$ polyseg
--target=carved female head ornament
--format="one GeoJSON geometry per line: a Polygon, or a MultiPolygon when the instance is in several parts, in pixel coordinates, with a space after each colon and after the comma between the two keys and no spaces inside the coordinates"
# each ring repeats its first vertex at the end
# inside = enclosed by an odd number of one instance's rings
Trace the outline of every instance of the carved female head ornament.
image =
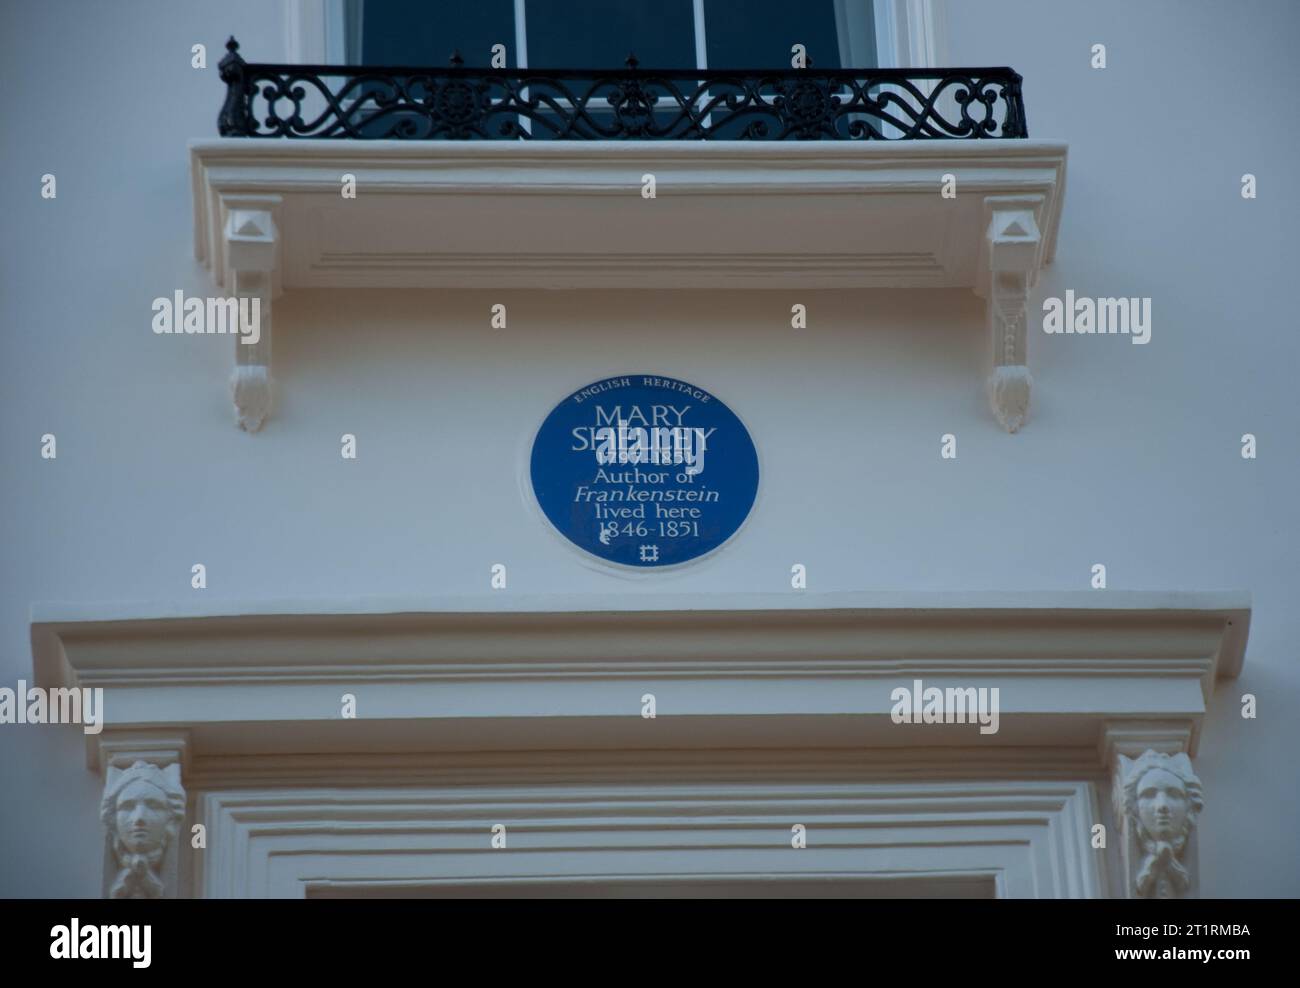
{"type": "Polygon", "coordinates": [[[110,849],[120,869],[110,892],[112,898],[157,897],[162,894],[161,864],[168,847],[175,840],[185,813],[185,793],[180,783],[179,766],[174,764],[162,769],[145,761],[137,761],[125,770],[111,769],[101,804],[101,818],[107,829],[110,849]]]}
{"type": "Polygon", "coordinates": [[[1136,891],[1140,897],[1163,898],[1180,897],[1190,885],[1190,877],[1181,860],[1198,815],[1204,804],[1202,787],[1185,752],[1173,755],[1148,750],[1135,761],[1121,755],[1123,810],[1133,828],[1142,857],[1136,880],[1136,891]]]}

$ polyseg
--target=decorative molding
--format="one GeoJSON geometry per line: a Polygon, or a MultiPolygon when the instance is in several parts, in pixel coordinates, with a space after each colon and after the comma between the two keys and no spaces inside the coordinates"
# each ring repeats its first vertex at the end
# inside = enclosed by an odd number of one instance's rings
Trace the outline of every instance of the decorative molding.
{"type": "MultiPolygon", "coordinates": [[[[612,883],[637,888],[706,878],[716,886],[758,881],[769,885],[805,881],[855,883],[864,894],[982,895],[1004,897],[1099,897],[1106,892],[1098,855],[1087,839],[1098,810],[1091,783],[1046,781],[864,784],[798,781],[771,774],[756,784],[601,783],[440,786],[228,790],[205,794],[198,804],[211,841],[205,855],[194,857],[193,887],[204,897],[299,897],[324,894],[466,894],[485,886],[502,894],[563,889],[570,892],[612,883]],[[790,842],[794,823],[804,825],[808,847],[796,851],[790,842]],[[493,825],[505,826],[505,848],[491,849],[493,825]]],[[[707,762],[698,753],[678,752],[678,764],[707,762]]]]}
{"type": "MultiPolygon", "coordinates": [[[[772,874],[790,882],[842,873],[876,894],[1097,895],[1120,866],[1091,848],[1090,828],[1101,819],[1092,787],[1112,778],[1125,837],[1123,880],[1134,893],[1195,892],[1195,841],[1167,840],[1123,794],[1134,756],[1195,751],[1211,689],[1241,668],[1251,605],[1245,595],[1112,592],[997,594],[613,595],[186,604],[185,608],[138,605],[36,605],[33,610],[34,682],[43,687],[105,688],[105,729],[87,738],[89,763],[115,773],[142,761],[190,788],[210,842],[202,860],[182,860],[185,887],[204,895],[283,895],[479,889],[494,882],[509,889],[565,874],[572,883],[661,881],[709,871],[724,884],[772,874]],[[988,738],[973,724],[895,724],[891,691],[918,678],[938,687],[1000,688],[1000,732],[988,738]],[[517,855],[483,853],[495,822],[510,826],[517,855]],[[799,822],[816,834],[816,854],[789,848],[789,829],[799,822]],[[609,853],[636,846],[646,869],[633,875],[609,853]],[[655,719],[640,716],[645,692],[657,695],[655,719]],[[340,715],[345,692],[357,699],[355,719],[340,715]]],[[[175,894],[166,860],[145,857],[127,881],[122,850],[107,859],[106,890],[175,894]]]]}
{"type": "Polygon", "coordinates": [[[190,772],[192,747],[189,731],[181,729],[136,727],[126,728],[105,727],[94,739],[89,748],[89,766],[94,769],[125,768],[141,759],[163,768],[174,763],[178,765],[184,778],[190,772]]]}
{"type": "Polygon", "coordinates": [[[1006,431],[1013,434],[1023,426],[1028,416],[1032,380],[1027,364],[1028,297],[1042,263],[1044,245],[1035,214],[1041,203],[1038,197],[997,196],[985,198],[985,209],[989,219],[985,243],[981,250],[981,267],[987,269],[987,310],[991,338],[992,368],[988,381],[988,395],[994,415],[1006,431]]]}
{"type": "Polygon", "coordinates": [[[999,423],[1008,433],[1016,433],[1027,419],[1032,380],[1028,368],[1022,365],[995,366],[988,380],[988,389],[990,404],[999,423]]]}
{"type": "Polygon", "coordinates": [[[1167,721],[1163,722],[1118,722],[1109,724],[1103,732],[1101,750],[1111,771],[1111,801],[1122,836],[1121,870],[1124,893],[1128,898],[1186,898],[1197,896],[1198,854],[1195,827],[1204,802],[1203,790],[1189,757],[1194,737],[1194,726],[1189,722],[1167,721]]]}
{"type": "Polygon", "coordinates": [[[987,200],[1028,203],[1041,234],[1041,263],[1050,263],[1058,227],[1067,148],[1061,143],[1035,140],[867,143],[623,142],[541,143],[289,140],[249,139],[202,140],[191,143],[196,253],[225,284],[220,236],[224,201],[255,192],[284,200],[277,222],[290,251],[282,258],[284,287],[370,287],[639,288],[714,287],[724,278],[743,287],[986,287],[989,269],[983,261],[990,222],[987,200]],[[939,270],[816,273],[816,260],[878,256],[934,256],[939,270]],[[747,278],[735,269],[737,257],[813,260],[788,276],[764,267],[747,278]],[[592,278],[587,265],[610,254],[646,265],[592,278]],[[696,279],[682,283],[680,266],[667,266],[684,244],[690,244],[696,279]],[[336,264],[317,272],[319,258],[328,254],[367,260],[353,271],[336,264]],[[957,198],[942,199],[940,177],[950,171],[957,177],[957,198]],[[656,174],[657,200],[641,199],[641,175],[656,174]],[[356,174],[357,199],[342,199],[339,176],[356,174]],[[441,271],[437,257],[471,260],[441,271]],[[557,225],[571,232],[564,245],[554,241],[557,225]],[[500,238],[498,220],[511,230],[508,243],[500,238]],[[589,245],[582,253],[567,248],[574,242],[589,245]],[[427,259],[412,269],[410,258],[427,259]]]}
{"type": "Polygon", "coordinates": [[[1027,419],[1032,380],[1026,363],[1027,277],[1014,272],[994,272],[988,297],[989,320],[992,340],[993,369],[988,380],[989,402],[998,421],[1009,433],[1017,432],[1027,419]]]}
{"type": "Polygon", "coordinates": [[[708,749],[707,758],[700,750],[608,749],[501,751],[366,752],[264,755],[215,752],[196,758],[185,779],[193,790],[280,787],[337,787],[489,784],[500,785],[568,785],[605,783],[644,786],[673,782],[703,785],[761,785],[778,780],[807,783],[874,784],[905,782],[963,783],[967,781],[1091,781],[1105,787],[1111,777],[1087,747],[1038,746],[1033,748],[965,747],[915,745],[902,747],[708,749]]]}
{"type": "MultiPolygon", "coordinates": [[[[196,254],[230,290],[231,214],[262,213],[248,247],[261,248],[244,272],[270,274],[270,295],[300,287],[600,289],[964,287],[989,296],[995,367],[1025,368],[1023,298],[1054,251],[1063,194],[1066,145],[1034,140],[883,142],[442,142],[241,139],[196,141],[191,146],[196,254]],[[656,200],[641,198],[641,175],[656,174],[656,200]],[[342,174],[356,176],[356,199],[340,196],[342,174]],[[940,195],[944,174],[957,178],[956,199],[940,195]],[[1015,326],[1015,354],[1008,360],[1004,343],[1007,326],[1015,326]]],[[[245,429],[261,421],[270,395],[269,333],[264,357],[241,354],[240,365],[267,368],[236,377],[245,429]]],[[[993,372],[995,411],[1008,427],[1020,425],[1029,372],[1012,370],[993,372]]]]}
{"type": "Polygon", "coordinates": [[[187,798],[182,779],[182,767],[188,758],[189,742],[186,732],[143,731],[127,732],[117,730],[98,738],[98,748],[104,771],[104,789],[99,813],[105,829],[103,892],[105,898],[177,898],[182,827],[186,814],[187,798]]]}
{"type": "Polygon", "coordinates": [[[279,260],[278,236],[273,211],[279,204],[277,197],[227,197],[221,203],[226,219],[224,226],[224,267],[233,296],[257,301],[258,324],[255,343],[245,342],[249,327],[241,325],[234,341],[236,363],[229,382],[237,424],[247,432],[258,432],[270,412],[272,400],[271,360],[272,356],[272,304],[276,291],[276,276],[279,260]]]}
{"type": "Polygon", "coordinates": [[[964,595],[887,594],[553,597],[478,598],[385,602],[361,609],[357,601],[263,603],[224,614],[194,610],[37,608],[32,632],[38,684],[105,688],[107,727],[127,729],[174,723],[192,730],[197,756],[219,751],[264,755],[382,750],[550,748],[735,747],[907,747],[920,729],[929,745],[956,747],[992,745],[1026,753],[1040,746],[1080,747],[1101,767],[1100,736],[1115,720],[1191,723],[1193,747],[1216,678],[1237,675],[1250,605],[1241,595],[1081,594],[964,595]],[[892,690],[919,678],[938,686],[1001,688],[999,734],[983,740],[974,724],[898,725],[890,718],[892,690]],[[340,719],[340,696],[347,691],[359,698],[356,720],[340,719]],[[642,719],[640,696],[656,693],[658,718],[642,719]]]}
{"type": "Polygon", "coordinates": [[[1102,732],[1099,745],[1100,762],[1113,774],[1120,756],[1136,759],[1149,750],[1172,754],[1191,752],[1195,735],[1194,724],[1190,721],[1168,719],[1156,721],[1115,721],[1107,723],[1102,732]]]}
{"type": "Polygon", "coordinates": [[[1120,755],[1120,772],[1125,828],[1129,838],[1125,846],[1129,859],[1127,867],[1132,875],[1130,892],[1137,898],[1180,898],[1195,894],[1196,856],[1193,840],[1197,818],[1204,804],[1201,784],[1186,754],[1170,755],[1149,750],[1135,761],[1120,755]]]}

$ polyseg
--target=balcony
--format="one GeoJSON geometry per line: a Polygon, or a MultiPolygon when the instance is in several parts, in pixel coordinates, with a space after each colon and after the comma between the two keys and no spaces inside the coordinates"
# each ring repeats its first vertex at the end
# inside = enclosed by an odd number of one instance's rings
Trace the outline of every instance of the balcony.
{"type": "Polygon", "coordinates": [[[1020,76],[1008,67],[935,69],[646,70],[631,56],[623,69],[488,69],[463,67],[455,55],[449,68],[300,65],[244,62],[232,37],[219,69],[228,91],[219,119],[219,133],[226,137],[260,137],[426,140],[898,140],[1027,138],[1020,76]]]}
{"type": "Polygon", "coordinates": [[[1066,145],[1027,138],[1019,75],[1009,68],[908,70],[646,71],[635,65],[608,71],[385,68],[247,63],[232,38],[220,70],[228,90],[218,123],[222,137],[190,143],[196,253],[229,294],[261,298],[261,343],[237,346],[232,383],[238,425],[258,431],[271,409],[271,304],[283,290],[297,288],[780,290],[795,292],[841,288],[968,288],[988,300],[986,323],[991,355],[988,395],[996,420],[1013,433],[1027,418],[1031,384],[1026,353],[1030,289],[1054,253],[1064,190],[1066,145]]]}

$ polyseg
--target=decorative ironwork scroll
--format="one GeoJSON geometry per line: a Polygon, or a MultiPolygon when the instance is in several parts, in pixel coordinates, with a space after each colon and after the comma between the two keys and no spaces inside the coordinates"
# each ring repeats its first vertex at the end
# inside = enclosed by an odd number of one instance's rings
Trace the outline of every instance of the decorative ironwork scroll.
{"type": "Polygon", "coordinates": [[[1020,75],[1008,67],[932,69],[645,70],[631,56],[622,70],[467,69],[456,55],[448,68],[294,65],[244,62],[232,37],[219,69],[228,91],[218,122],[221,136],[436,140],[791,140],[879,140],[1027,138],[1020,75]]]}

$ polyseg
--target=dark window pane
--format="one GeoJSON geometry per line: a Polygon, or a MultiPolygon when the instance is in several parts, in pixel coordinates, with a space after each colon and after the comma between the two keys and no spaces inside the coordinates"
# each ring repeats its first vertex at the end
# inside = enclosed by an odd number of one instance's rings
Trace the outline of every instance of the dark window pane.
{"type": "Polygon", "coordinates": [[[792,46],[803,44],[814,68],[863,68],[876,66],[874,23],[870,0],[803,0],[795,4],[787,0],[748,0],[742,5],[705,0],[707,59],[710,68],[733,69],[771,69],[791,67],[792,46]]]}
{"type": "Polygon", "coordinates": [[[651,69],[696,67],[692,0],[526,0],[526,24],[529,66],[536,69],[567,68],[622,68],[629,53],[635,53],[641,67],[651,69]]]}
{"type": "Polygon", "coordinates": [[[516,65],[513,1],[508,0],[363,0],[361,23],[361,50],[363,63],[374,65],[446,66],[453,51],[459,50],[466,66],[487,67],[491,62],[493,44],[505,44],[509,66],[516,65]]]}

